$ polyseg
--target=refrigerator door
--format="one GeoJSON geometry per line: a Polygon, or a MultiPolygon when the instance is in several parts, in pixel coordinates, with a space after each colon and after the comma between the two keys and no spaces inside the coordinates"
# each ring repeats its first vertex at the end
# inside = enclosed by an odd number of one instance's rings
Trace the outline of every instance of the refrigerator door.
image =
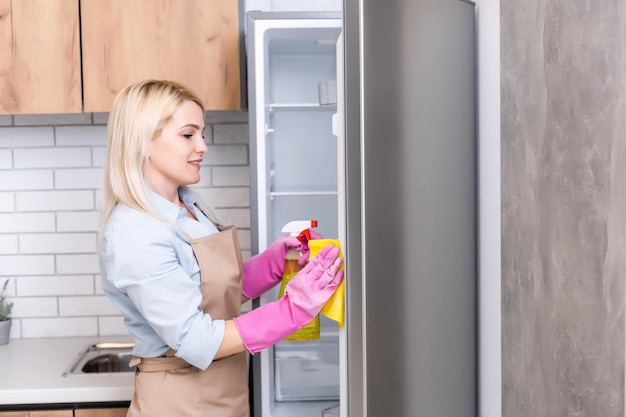
{"type": "Polygon", "coordinates": [[[476,364],[477,353],[476,296],[477,269],[476,96],[474,5],[471,1],[411,0],[384,1],[374,0],[344,0],[344,17],[346,104],[347,251],[346,264],[351,266],[347,275],[348,413],[350,417],[377,417],[382,416],[473,417],[477,415],[476,364]]]}
{"type": "MultiPolygon", "coordinates": [[[[341,32],[341,13],[248,12],[247,19],[248,84],[250,126],[252,217],[252,254],[262,251],[281,234],[282,227],[289,221],[314,219],[318,221],[317,231],[326,238],[341,239],[344,233],[339,224],[346,224],[339,209],[343,196],[339,194],[340,159],[338,149],[344,149],[333,132],[333,116],[337,111],[337,41],[341,32]]],[[[256,416],[273,417],[288,416],[319,417],[323,410],[338,403],[340,396],[340,343],[337,323],[321,316],[321,339],[313,341],[284,341],[252,357],[253,379],[253,408],[256,416]]],[[[253,302],[255,306],[276,300],[278,293],[276,288],[253,302]]]]}

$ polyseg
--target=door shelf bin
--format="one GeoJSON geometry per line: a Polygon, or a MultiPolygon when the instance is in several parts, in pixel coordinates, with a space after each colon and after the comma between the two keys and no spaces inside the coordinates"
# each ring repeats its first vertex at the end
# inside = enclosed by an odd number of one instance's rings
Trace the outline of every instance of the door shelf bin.
{"type": "Polygon", "coordinates": [[[285,341],[278,344],[275,348],[275,396],[277,401],[328,400],[339,400],[339,361],[338,338],[334,336],[322,336],[319,340],[302,342],[298,341],[285,341]]]}

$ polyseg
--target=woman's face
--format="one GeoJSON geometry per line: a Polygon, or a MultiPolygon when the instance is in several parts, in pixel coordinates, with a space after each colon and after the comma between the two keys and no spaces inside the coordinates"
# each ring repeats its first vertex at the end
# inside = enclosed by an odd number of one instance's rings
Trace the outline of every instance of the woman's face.
{"type": "Polygon", "coordinates": [[[160,135],[152,139],[148,147],[149,160],[148,173],[153,190],[164,197],[170,199],[177,197],[178,186],[198,183],[200,179],[200,165],[203,155],[208,150],[203,138],[204,124],[204,115],[200,107],[192,101],[186,100],[173,115],[171,119],[164,127],[160,135]]]}

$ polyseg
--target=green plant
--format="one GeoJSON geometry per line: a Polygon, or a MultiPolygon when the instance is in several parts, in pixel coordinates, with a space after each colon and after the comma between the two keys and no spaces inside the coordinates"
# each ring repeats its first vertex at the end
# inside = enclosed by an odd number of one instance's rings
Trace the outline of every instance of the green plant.
{"type": "Polygon", "coordinates": [[[6,321],[11,319],[11,315],[13,304],[6,299],[5,292],[9,282],[8,278],[4,283],[1,290],[0,295],[0,321],[6,321]]]}

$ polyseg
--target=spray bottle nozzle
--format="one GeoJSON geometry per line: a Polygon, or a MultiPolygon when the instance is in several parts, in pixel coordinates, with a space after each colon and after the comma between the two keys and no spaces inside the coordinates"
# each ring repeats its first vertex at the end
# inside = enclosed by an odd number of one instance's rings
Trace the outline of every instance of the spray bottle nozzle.
{"type": "Polygon", "coordinates": [[[318,226],[317,220],[300,220],[288,222],[282,229],[281,233],[288,233],[292,236],[297,236],[300,241],[304,243],[310,240],[310,229],[318,226]]]}

